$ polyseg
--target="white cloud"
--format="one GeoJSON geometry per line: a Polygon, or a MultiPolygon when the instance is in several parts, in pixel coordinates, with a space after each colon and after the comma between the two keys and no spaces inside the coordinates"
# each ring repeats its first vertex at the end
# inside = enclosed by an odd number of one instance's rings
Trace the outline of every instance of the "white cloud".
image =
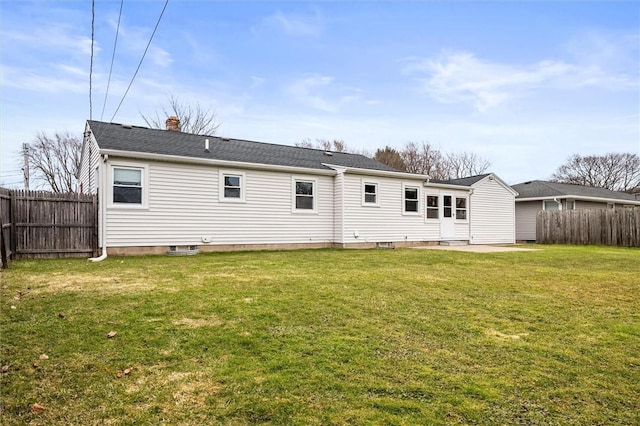
{"type": "MultiPolygon", "coordinates": [[[[29,28],[30,29],[7,31],[2,33],[4,47],[10,46],[16,44],[25,49],[50,53],[68,53],[85,55],[89,55],[91,50],[91,38],[86,36],[73,33],[78,30],[68,24],[51,23],[45,27],[29,28]]],[[[99,43],[94,41],[94,52],[97,53],[101,50],[99,43]]]]}
{"type": "Polygon", "coordinates": [[[5,88],[15,88],[38,93],[85,93],[88,89],[88,73],[86,72],[79,74],[79,70],[73,67],[62,66],[58,66],[59,72],[54,74],[49,70],[35,70],[23,68],[19,68],[3,65],[0,69],[0,84],[5,88]]]}
{"type": "Polygon", "coordinates": [[[292,84],[287,87],[287,92],[294,97],[294,99],[303,104],[315,109],[327,112],[337,112],[346,105],[361,101],[365,104],[369,104],[369,100],[362,100],[362,91],[358,89],[338,85],[334,84],[334,77],[318,75],[312,75],[295,80],[292,84]]]}
{"type": "Polygon", "coordinates": [[[551,60],[545,60],[529,65],[521,65],[493,62],[476,57],[472,52],[445,52],[435,59],[408,58],[402,72],[408,75],[419,75],[416,79],[420,84],[420,89],[439,102],[444,103],[470,103],[479,111],[486,111],[537,89],[573,90],[588,86],[599,86],[610,90],[634,88],[638,86],[637,79],[618,73],[611,73],[596,64],[580,64],[551,60]]]}
{"type": "Polygon", "coordinates": [[[288,91],[299,101],[313,108],[329,112],[335,112],[339,109],[339,105],[335,102],[331,102],[325,99],[320,95],[316,93],[316,89],[329,86],[333,82],[333,78],[326,76],[312,76],[297,80],[288,87],[288,91]]]}
{"type": "Polygon", "coordinates": [[[297,37],[316,37],[322,34],[324,27],[323,19],[318,10],[314,10],[314,12],[310,14],[283,13],[282,11],[278,11],[264,18],[258,28],[276,30],[288,36],[297,37]]]}

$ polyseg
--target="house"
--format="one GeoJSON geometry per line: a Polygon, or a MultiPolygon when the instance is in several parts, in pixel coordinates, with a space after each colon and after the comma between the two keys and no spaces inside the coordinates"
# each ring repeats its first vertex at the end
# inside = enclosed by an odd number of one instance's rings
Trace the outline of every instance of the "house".
{"type": "Polygon", "coordinates": [[[453,241],[469,243],[514,242],[514,221],[488,222],[496,210],[512,211],[515,192],[493,174],[465,182],[430,182],[428,176],[400,172],[364,156],[344,153],[218,137],[182,133],[171,117],[167,122],[169,131],[97,121],[87,121],[79,177],[81,191],[99,194],[99,240],[104,254],[164,253],[169,250],[222,250],[271,248],[408,246],[453,241]],[[493,203],[482,200],[480,194],[493,192],[493,203]]]}
{"type": "Polygon", "coordinates": [[[563,210],[586,209],[620,208],[628,206],[640,206],[640,200],[633,195],[601,188],[536,180],[513,185],[512,188],[519,193],[515,200],[516,222],[516,241],[536,241],[536,215],[539,210],[563,210]]]}
{"type": "Polygon", "coordinates": [[[471,187],[469,203],[471,207],[469,212],[470,230],[469,240],[471,244],[482,244],[515,243],[515,207],[514,198],[519,194],[495,174],[490,173],[474,176],[444,181],[445,183],[471,187]]]}

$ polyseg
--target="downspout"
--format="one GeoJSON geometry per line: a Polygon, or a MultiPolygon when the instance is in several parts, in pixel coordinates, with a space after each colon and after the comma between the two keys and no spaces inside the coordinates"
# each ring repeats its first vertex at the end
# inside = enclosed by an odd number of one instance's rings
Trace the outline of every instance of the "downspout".
{"type": "Polygon", "coordinates": [[[471,199],[474,192],[474,188],[471,188],[469,193],[468,212],[469,234],[469,244],[473,244],[473,222],[471,218],[472,216],[472,207],[473,209],[472,201],[471,199]]]}
{"type": "Polygon", "coordinates": [[[99,262],[107,258],[106,228],[106,179],[106,167],[105,165],[108,159],[108,154],[103,154],[103,166],[100,167],[100,185],[98,190],[100,211],[100,220],[99,227],[102,244],[102,254],[97,257],[87,259],[92,262],[99,262]]]}

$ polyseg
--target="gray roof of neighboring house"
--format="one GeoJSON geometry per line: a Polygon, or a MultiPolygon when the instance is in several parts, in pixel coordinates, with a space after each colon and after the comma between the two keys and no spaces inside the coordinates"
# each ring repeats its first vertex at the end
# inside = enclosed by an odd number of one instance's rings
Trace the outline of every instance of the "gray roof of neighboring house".
{"type": "Polygon", "coordinates": [[[316,169],[329,169],[323,163],[346,167],[385,171],[399,171],[363,155],[333,152],[329,155],[322,150],[226,138],[215,136],[196,135],[182,132],[146,128],[90,120],[88,123],[100,149],[137,152],[195,158],[241,162],[316,169]],[[205,139],[209,139],[209,152],[205,152],[205,139]]]}
{"type": "Polygon", "coordinates": [[[602,188],[577,185],[536,180],[517,184],[511,187],[520,194],[515,199],[564,197],[571,196],[578,198],[582,197],[612,199],[617,199],[629,201],[638,201],[634,195],[621,192],[617,192],[602,188]]]}
{"type": "Polygon", "coordinates": [[[454,179],[444,180],[431,180],[430,182],[436,183],[456,185],[466,186],[470,186],[490,175],[488,174],[483,174],[467,177],[454,179]]]}

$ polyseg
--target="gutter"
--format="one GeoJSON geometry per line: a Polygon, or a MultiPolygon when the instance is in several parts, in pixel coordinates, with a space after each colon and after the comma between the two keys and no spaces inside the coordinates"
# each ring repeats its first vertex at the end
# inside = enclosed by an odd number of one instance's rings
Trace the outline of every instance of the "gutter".
{"type": "Polygon", "coordinates": [[[100,151],[105,155],[130,159],[152,160],[179,163],[207,165],[234,168],[240,168],[257,170],[278,171],[283,171],[302,174],[309,174],[333,176],[337,174],[335,170],[326,170],[301,167],[251,163],[245,162],[190,157],[162,154],[158,154],[116,150],[104,149],[100,151]]]}
{"type": "Polygon", "coordinates": [[[549,197],[551,196],[543,197],[515,198],[515,202],[538,201],[548,200],[552,200],[556,201],[560,199],[566,199],[587,201],[604,202],[626,205],[636,205],[640,206],[640,201],[630,200],[615,198],[607,198],[587,196],[565,195],[561,196],[549,197]]]}

